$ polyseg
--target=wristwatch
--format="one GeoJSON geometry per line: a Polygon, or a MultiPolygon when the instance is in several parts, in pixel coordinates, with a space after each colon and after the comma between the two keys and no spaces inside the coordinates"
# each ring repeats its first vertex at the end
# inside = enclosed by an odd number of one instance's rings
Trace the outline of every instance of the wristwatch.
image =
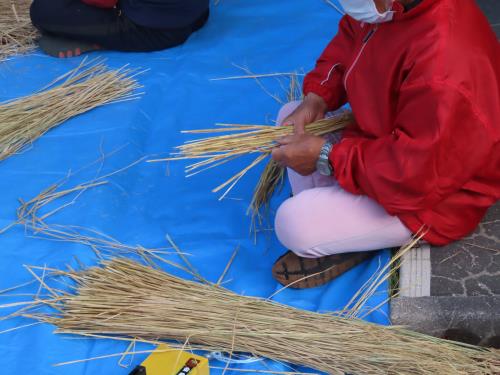
{"type": "Polygon", "coordinates": [[[317,161],[316,166],[317,170],[321,175],[330,176],[333,174],[333,168],[330,162],[329,157],[330,154],[333,147],[333,146],[332,142],[328,141],[327,140],[321,149],[319,157],[317,161]]]}

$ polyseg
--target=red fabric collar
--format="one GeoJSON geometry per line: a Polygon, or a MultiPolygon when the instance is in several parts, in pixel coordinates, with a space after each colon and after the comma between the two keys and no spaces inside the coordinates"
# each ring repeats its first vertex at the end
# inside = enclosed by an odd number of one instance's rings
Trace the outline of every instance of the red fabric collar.
{"type": "Polygon", "coordinates": [[[413,18],[425,12],[430,8],[436,3],[442,0],[424,0],[414,8],[407,12],[405,12],[405,8],[403,4],[399,1],[395,1],[393,4],[392,10],[395,11],[393,21],[398,21],[413,18]]]}

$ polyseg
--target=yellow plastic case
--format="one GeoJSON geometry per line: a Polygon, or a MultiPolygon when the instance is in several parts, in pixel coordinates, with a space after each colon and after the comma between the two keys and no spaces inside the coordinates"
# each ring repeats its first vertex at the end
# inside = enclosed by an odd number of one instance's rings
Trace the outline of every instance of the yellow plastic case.
{"type": "Polygon", "coordinates": [[[184,351],[174,349],[166,345],[160,345],[143,363],[134,370],[131,374],[146,375],[209,375],[209,364],[207,358],[184,351]]]}

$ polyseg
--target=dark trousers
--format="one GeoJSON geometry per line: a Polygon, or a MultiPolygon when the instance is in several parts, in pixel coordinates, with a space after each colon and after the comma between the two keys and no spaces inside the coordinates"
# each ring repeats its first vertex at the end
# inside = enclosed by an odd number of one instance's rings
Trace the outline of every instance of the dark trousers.
{"type": "Polygon", "coordinates": [[[103,9],[86,5],[79,0],[34,0],[31,7],[31,17],[33,25],[43,33],[78,40],[89,43],[94,43],[106,49],[122,51],[134,51],[141,52],[161,50],[183,44],[191,34],[203,26],[208,18],[208,11],[190,26],[181,28],[164,28],[160,29],[144,27],[134,23],[118,9],[103,9]]]}

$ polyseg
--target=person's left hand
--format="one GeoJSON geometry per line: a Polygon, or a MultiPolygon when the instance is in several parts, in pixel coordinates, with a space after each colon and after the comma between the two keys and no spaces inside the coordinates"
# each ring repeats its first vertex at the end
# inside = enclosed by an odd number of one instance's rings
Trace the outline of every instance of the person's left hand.
{"type": "Polygon", "coordinates": [[[281,165],[288,167],[294,170],[298,173],[305,176],[311,174],[316,171],[316,164],[320,154],[321,149],[325,143],[325,139],[321,137],[308,134],[294,134],[278,140],[280,146],[273,149],[272,152],[272,158],[281,165]]]}

